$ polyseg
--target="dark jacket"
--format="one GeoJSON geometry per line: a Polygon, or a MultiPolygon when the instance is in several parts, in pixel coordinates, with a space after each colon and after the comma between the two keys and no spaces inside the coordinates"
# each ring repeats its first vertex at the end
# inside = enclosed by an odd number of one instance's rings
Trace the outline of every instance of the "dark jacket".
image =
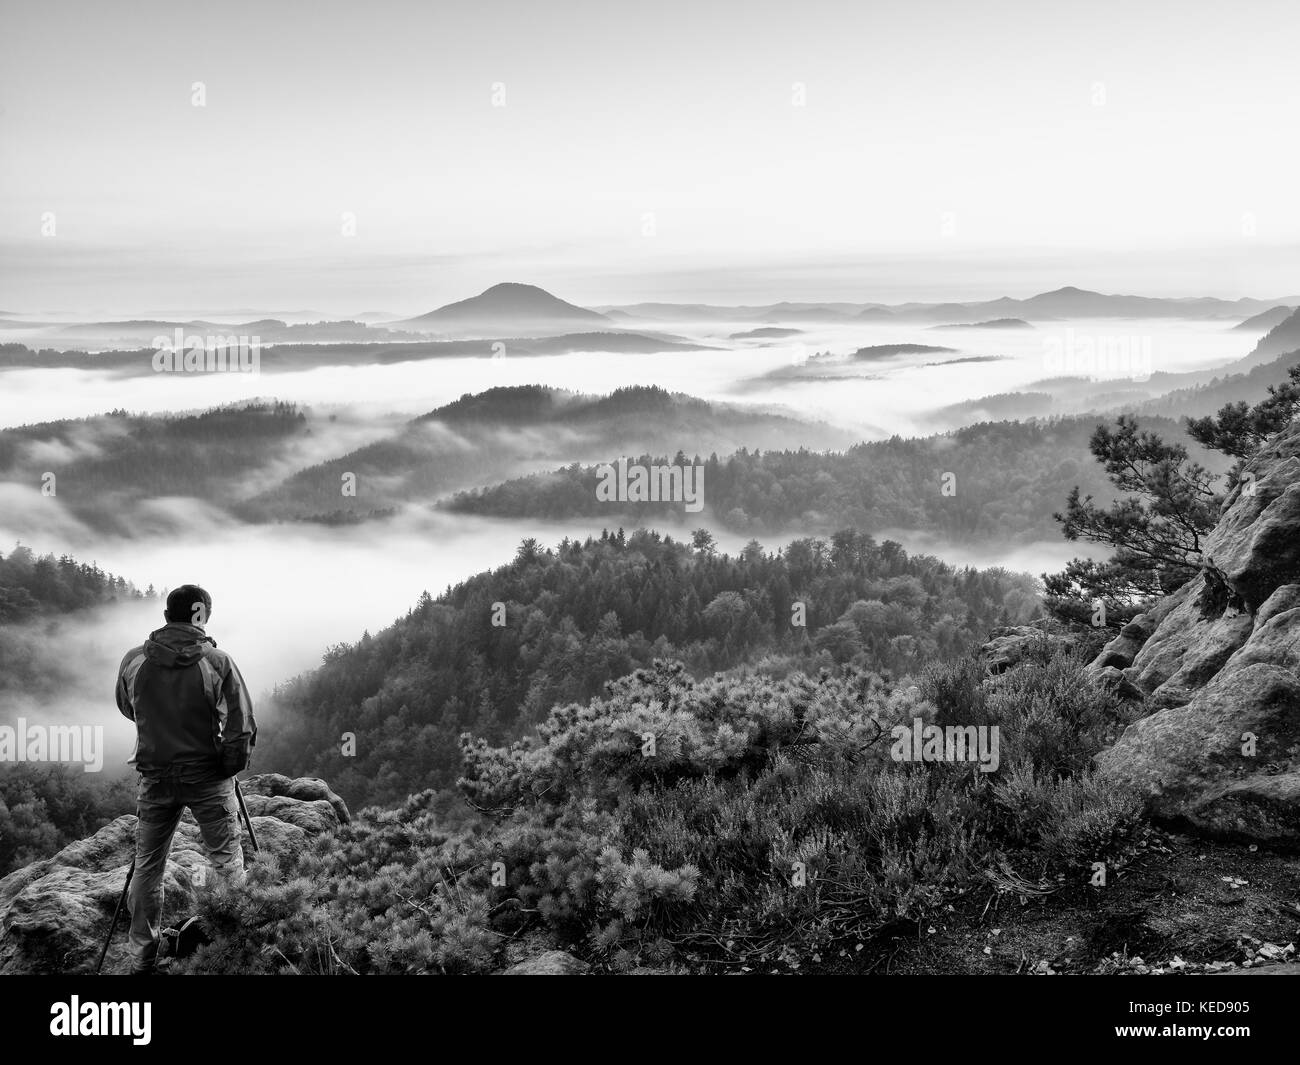
{"type": "Polygon", "coordinates": [[[130,762],[145,778],[193,783],[225,779],[247,768],[256,737],[256,726],[246,686],[233,660],[196,624],[168,623],[126,654],[119,671],[115,697],[120,711],[137,725],[137,742],[130,762]]]}

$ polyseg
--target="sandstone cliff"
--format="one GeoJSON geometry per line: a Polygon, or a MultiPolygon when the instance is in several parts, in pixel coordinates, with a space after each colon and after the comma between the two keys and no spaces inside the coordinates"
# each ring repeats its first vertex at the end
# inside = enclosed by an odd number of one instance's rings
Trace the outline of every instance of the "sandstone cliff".
{"type": "Polygon", "coordinates": [[[1153,712],[1135,722],[1099,760],[1099,769],[1118,783],[1136,786],[1147,796],[1150,814],[1212,834],[1286,844],[1300,844],[1300,425],[1294,425],[1265,446],[1246,468],[1247,478],[1226,498],[1220,518],[1204,545],[1205,566],[1198,577],[1128,624],[1093,663],[1093,672],[1132,697],[1142,696],[1153,712]]]}

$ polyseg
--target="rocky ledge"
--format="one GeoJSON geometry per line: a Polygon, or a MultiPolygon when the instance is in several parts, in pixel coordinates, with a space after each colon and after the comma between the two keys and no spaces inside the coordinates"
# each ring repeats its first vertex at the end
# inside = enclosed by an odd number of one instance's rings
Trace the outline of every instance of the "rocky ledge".
{"type": "MultiPolygon", "coordinates": [[[[136,816],[124,814],[88,838],[72,843],[51,857],[14,871],[0,881],[0,975],[19,973],[89,973],[94,969],[134,853],[136,816]]],[[[309,838],[331,831],[351,819],[346,804],[322,780],[263,773],[240,781],[261,851],[283,858],[300,851],[309,838]]],[[[164,924],[193,912],[196,888],[195,869],[206,866],[195,821],[187,811],[177,830],[165,875],[164,924]]],[[[104,966],[104,973],[124,972],[127,966],[125,916],[113,937],[104,966]]]]}

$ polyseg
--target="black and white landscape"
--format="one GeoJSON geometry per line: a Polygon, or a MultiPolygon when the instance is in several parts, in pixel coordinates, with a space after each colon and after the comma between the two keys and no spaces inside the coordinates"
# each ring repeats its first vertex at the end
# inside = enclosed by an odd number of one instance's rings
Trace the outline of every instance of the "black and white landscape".
{"type": "MultiPolygon", "coordinates": [[[[172,851],[166,920],[199,914],[205,942],[168,973],[1159,974],[1293,971],[1300,924],[1300,220],[1295,209],[1294,8],[1183,4],[1174,23],[1143,6],[1006,3],[975,9],[945,4],[669,5],[632,13],[580,4],[344,7],[67,5],[6,11],[0,92],[0,973],[93,972],[134,851],[133,729],[111,696],[121,655],[159,625],[166,590],[194,582],[213,594],[211,633],[253,689],[260,736],[243,787],[264,845],[239,893],[203,887],[197,838],[183,826],[172,851]]],[[[106,969],[126,964],[119,932],[106,969]]]]}

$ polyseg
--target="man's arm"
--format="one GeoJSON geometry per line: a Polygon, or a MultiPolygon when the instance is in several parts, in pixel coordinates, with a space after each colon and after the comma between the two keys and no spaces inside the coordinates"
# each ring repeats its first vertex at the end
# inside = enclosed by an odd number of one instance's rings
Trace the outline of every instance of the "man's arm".
{"type": "Polygon", "coordinates": [[[131,701],[131,696],[127,686],[127,670],[137,652],[133,651],[128,653],[120,665],[115,692],[118,709],[128,720],[135,721],[135,713],[131,701]]]}
{"type": "Polygon", "coordinates": [[[233,660],[228,659],[228,669],[222,679],[222,694],[226,707],[226,714],[221,739],[223,768],[229,776],[234,776],[248,767],[256,736],[256,727],[251,700],[243,678],[233,660]]]}

